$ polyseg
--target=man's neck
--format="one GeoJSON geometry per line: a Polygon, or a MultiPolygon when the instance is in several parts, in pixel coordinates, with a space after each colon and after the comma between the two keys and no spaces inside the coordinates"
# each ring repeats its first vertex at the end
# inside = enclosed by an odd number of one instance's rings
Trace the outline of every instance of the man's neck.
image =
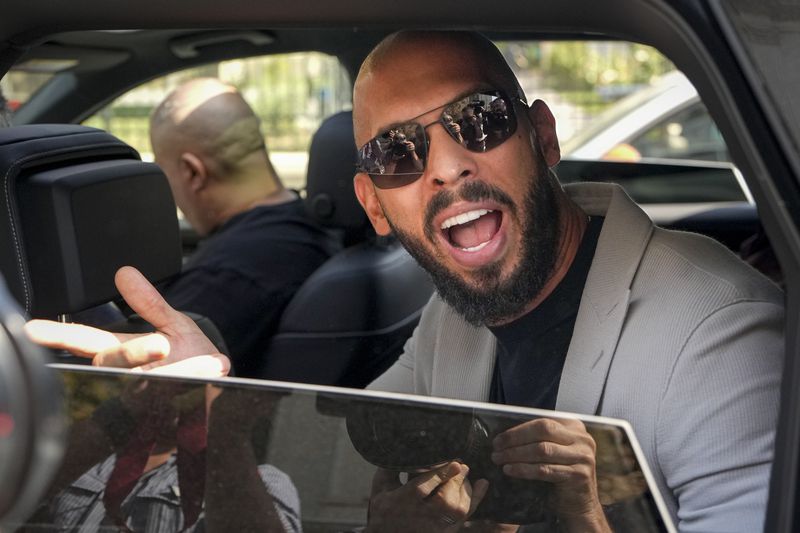
{"type": "Polygon", "coordinates": [[[265,196],[234,203],[226,208],[219,211],[216,218],[218,223],[215,227],[220,227],[233,217],[261,206],[272,206],[284,204],[293,201],[298,198],[297,193],[292,190],[281,187],[265,196]]]}

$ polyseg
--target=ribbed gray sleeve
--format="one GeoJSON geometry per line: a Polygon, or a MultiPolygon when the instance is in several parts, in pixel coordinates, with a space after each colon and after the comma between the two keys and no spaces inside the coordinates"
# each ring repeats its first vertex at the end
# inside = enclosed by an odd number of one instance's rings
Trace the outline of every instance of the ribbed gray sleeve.
{"type": "Polygon", "coordinates": [[[737,301],[712,312],[691,332],[664,385],[656,422],[656,459],[667,484],[678,499],[678,527],[681,532],[753,532],[762,530],[774,441],[774,430],[778,413],[783,341],[783,308],[778,304],[759,301],[737,301]]]}

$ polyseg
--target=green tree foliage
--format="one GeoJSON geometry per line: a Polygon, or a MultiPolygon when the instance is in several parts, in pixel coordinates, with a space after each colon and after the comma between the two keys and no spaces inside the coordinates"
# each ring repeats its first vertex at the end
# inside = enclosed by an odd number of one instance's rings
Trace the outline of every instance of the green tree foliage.
{"type": "MultiPolygon", "coordinates": [[[[594,104],[609,104],[619,98],[655,81],[658,77],[674,69],[674,65],[662,55],[652,48],[641,44],[620,42],[585,41],[576,42],[552,43],[543,58],[543,68],[547,71],[546,82],[552,89],[588,93],[582,100],[594,104]]],[[[579,105],[582,99],[577,99],[579,105]]]]}

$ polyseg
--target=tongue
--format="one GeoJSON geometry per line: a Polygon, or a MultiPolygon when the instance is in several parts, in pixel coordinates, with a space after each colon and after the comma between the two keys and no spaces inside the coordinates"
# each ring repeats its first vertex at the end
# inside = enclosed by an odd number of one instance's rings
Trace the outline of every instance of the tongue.
{"type": "Polygon", "coordinates": [[[457,247],[462,248],[471,248],[490,240],[498,231],[500,224],[500,216],[499,212],[491,212],[473,221],[451,227],[449,231],[449,237],[452,244],[457,247]]]}

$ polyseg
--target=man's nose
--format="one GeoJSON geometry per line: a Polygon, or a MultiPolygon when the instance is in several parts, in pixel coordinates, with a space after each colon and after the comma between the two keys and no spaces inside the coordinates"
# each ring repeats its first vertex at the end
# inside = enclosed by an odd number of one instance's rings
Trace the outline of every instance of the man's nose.
{"type": "Polygon", "coordinates": [[[429,145],[426,169],[426,180],[436,189],[456,184],[459,180],[474,177],[477,173],[477,163],[473,153],[453,138],[444,128],[441,124],[435,124],[427,130],[429,145]]]}

